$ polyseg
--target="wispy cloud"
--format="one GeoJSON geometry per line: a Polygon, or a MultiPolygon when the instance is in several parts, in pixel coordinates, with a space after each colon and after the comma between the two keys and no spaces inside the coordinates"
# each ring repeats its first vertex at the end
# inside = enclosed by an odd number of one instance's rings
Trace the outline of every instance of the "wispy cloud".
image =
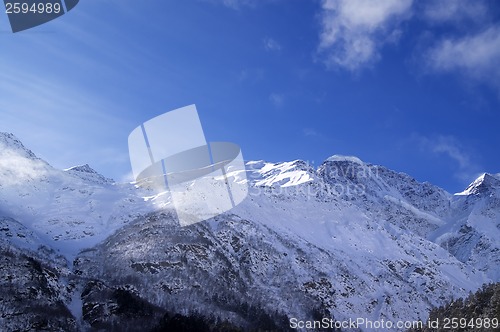
{"type": "Polygon", "coordinates": [[[265,78],[265,70],[262,68],[246,68],[242,70],[238,73],[237,77],[239,82],[247,81],[245,82],[255,83],[259,82],[265,78]]]}
{"type": "Polygon", "coordinates": [[[306,127],[308,128],[303,128],[302,131],[303,135],[307,137],[316,137],[320,135],[314,128],[306,127]]]}
{"type": "Polygon", "coordinates": [[[433,70],[439,72],[455,72],[463,74],[475,80],[493,85],[500,93],[500,26],[492,26],[485,30],[475,34],[457,38],[448,38],[440,41],[432,48],[428,51],[426,62],[428,67],[433,70]]]}
{"type": "Polygon", "coordinates": [[[113,135],[117,128],[126,128],[131,126],[127,121],[110,111],[118,109],[117,105],[91,91],[74,86],[66,80],[52,77],[45,72],[36,72],[30,73],[0,65],[0,109],[2,116],[0,131],[6,131],[15,133],[30,148],[36,151],[38,155],[57,167],[61,168],[84,162],[91,162],[93,166],[111,163],[111,159],[119,155],[121,163],[127,162],[123,157],[123,152],[109,147],[118,139],[113,135]]]}
{"type": "Polygon", "coordinates": [[[271,93],[269,97],[270,102],[277,108],[279,108],[283,107],[285,100],[285,98],[283,94],[275,93],[271,93]]]}
{"type": "Polygon", "coordinates": [[[478,0],[473,1],[467,0],[448,0],[446,1],[425,1],[423,7],[423,18],[433,23],[457,23],[465,19],[475,21],[481,21],[487,14],[487,7],[483,0],[478,0]]]}
{"type": "Polygon", "coordinates": [[[229,7],[234,8],[236,9],[241,7],[242,6],[251,6],[255,5],[256,1],[254,0],[223,0],[224,5],[228,6],[229,7]]]}
{"type": "Polygon", "coordinates": [[[413,0],[323,0],[321,7],[321,25],[319,53],[326,65],[330,68],[342,68],[352,71],[356,71],[364,67],[371,65],[380,58],[380,48],[388,42],[394,42],[394,38],[400,35],[399,26],[400,22],[410,17],[413,0]]]}
{"type": "Polygon", "coordinates": [[[233,9],[239,9],[246,6],[252,7],[256,6],[259,2],[258,0],[201,0],[203,1],[215,4],[220,4],[233,9]]]}
{"type": "Polygon", "coordinates": [[[423,149],[430,152],[435,155],[441,156],[445,156],[455,162],[456,168],[454,175],[456,178],[465,183],[470,183],[479,173],[482,169],[474,159],[473,154],[470,149],[466,148],[456,137],[440,135],[439,136],[431,137],[417,136],[417,139],[423,149]]]}
{"type": "Polygon", "coordinates": [[[275,40],[271,38],[268,37],[263,40],[263,41],[265,49],[269,51],[280,51],[282,48],[281,44],[279,43],[275,40]]]}
{"type": "MultiPolygon", "coordinates": [[[[78,9],[78,15],[71,20],[55,20],[49,24],[57,34],[28,34],[23,37],[23,44],[6,39],[6,47],[11,51],[0,53],[0,131],[14,132],[30,149],[57,168],[65,168],[77,164],[90,163],[93,168],[107,170],[104,175],[118,178],[123,171],[130,168],[126,140],[127,135],[139,120],[133,118],[135,98],[124,94],[123,87],[132,87],[130,77],[141,77],[145,67],[141,63],[156,63],[160,56],[137,43],[128,43],[126,37],[122,38],[113,22],[96,19],[93,12],[103,6],[90,2],[87,7],[78,9]],[[108,39],[105,34],[116,31],[116,38],[108,39]],[[35,50],[37,61],[33,63],[31,50],[35,50]]],[[[120,2],[115,9],[132,14],[131,5],[120,2]]],[[[176,75],[176,70],[171,70],[172,75],[176,75]]]]}

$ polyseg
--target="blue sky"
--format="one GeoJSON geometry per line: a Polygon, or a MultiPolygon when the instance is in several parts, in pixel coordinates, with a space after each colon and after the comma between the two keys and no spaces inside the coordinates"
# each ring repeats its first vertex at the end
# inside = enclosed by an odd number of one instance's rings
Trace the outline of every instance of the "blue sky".
{"type": "Polygon", "coordinates": [[[356,155],[363,160],[409,174],[420,181],[429,181],[453,192],[460,191],[482,171],[500,173],[500,6],[496,1],[364,0],[199,0],[171,1],[85,0],[67,14],[47,24],[16,34],[11,34],[6,15],[0,15],[0,131],[12,132],[39,156],[60,169],[87,162],[104,175],[123,181],[131,173],[127,145],[128,134],[144,121],[173,109],[196,103],[207,140],[239,143],[246,160],[262,159],[275,162],[302,159],[318,165],[332,154],[356,155]]]}

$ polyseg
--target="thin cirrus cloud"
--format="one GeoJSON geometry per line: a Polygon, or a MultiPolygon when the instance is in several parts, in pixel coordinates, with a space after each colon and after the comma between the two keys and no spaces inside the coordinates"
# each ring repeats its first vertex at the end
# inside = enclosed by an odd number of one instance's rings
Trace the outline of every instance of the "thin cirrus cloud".
{"type": "Polygon", "coordinates": [[[380,49],[385,43],[394,41],[394,36],[400,35],[398,24],[411,16],[412,0],[381,0],[377,1],[369,0],[323,0],[321,7],[321,26],[319,50],[320,56],[328,68],[340,68],[355,71],[371,65],[380,58],[380,49]]]}
{"type": "Polygon", "coordinates": [[[0,89],[3,93],[0,102],[0,110],[2,114],[2,121],[0,131],[8,131],[21,134],[21,138],[25,143],[57,166],[69,166],[65,164],[69,160],[76,164],[81,160],[89,160],[96,164],[95,155],[101,155],[99,162],[108,163],[110,158],[118,158],[123,161],[123,153],[118,157],[116,152],[100,150],[106,149],[107,143],[101,143],[99,148],[90,152],[80,149],[91,141],[107,142],[105,138],[109,138],[108,132],[113,128],[126,126],[128,124],[118,116],[108,114],[107,110],[117,108],[114,104],[81,89],[72,88],[68,82],[37,72],[28,72],[0,65],[0,89]],[[77,132],[79,138],[74,137],[77,132]]]}
{"type": "Polygon", "coordinates": [[[466,184],[470,182],[479,175],[479,170],[484,169],[474,160],[472,151],[466,148],[455,136],[439,135],[434,137],[430,137],[420,136],[416,137],[420,144],[421,148],[437,156],[444,156],[452,160],[456,165],[456,169],[453,176],[466,184]]]}

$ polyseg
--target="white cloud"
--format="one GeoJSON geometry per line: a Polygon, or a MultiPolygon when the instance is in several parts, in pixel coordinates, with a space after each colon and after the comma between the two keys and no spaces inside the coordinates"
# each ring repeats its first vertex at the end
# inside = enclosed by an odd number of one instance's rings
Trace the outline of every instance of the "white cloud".
{"type": "Polygon", "coordinates": [[[274,106],[278,108],[280,108],[284,105],[285,99],[284,95],[283,94],[275,93],[271,93],[269,97],[269,99],[274,106]]]}
{"type": "Polygon", "coordinates": [[[479,0],[448,0],[444,1],[428,1],[424,4],[423,13],[424,18],[431,22],[437,23],[452,22],[457,23],[464,19],[469,19],[474,21],[478,21],[484,18],[487,14],[487,7],[483,1],[479,0]]]}
{"type": "Polygon", "coordinates": [[[339,67],[353,71],[358,70],[375,62],[380,58],[379,51],[383,44],[394,40],[394,35],[400,35],[398,27],[399,23],[410,16],[413,0],[323,0],[322,4],[321,25],[319,52],[324,58],[326,65],[331,68],[339,67]]]}
{"type": "Polygon", "coordinates": [[[42,160],[32,160],[24,155],[20,152],[10,149],[0,142],[0,175],[2,178],[2,185],[7,187],[21,185],[38,178],[47,177],[49,168],[42,160]]]}
{"type": "Polygon", "coordinates": [[[500,26],[494,26],[474,35],[470,35],[460,38],[454,38],[445,39],[441,41],[427,53],[427,63],[430,68],[439,72],[459,72],[464,74],[471,78],[494,85],[498,89],[500,89],[500,26]]]}
{"type": "Polygon", "coordinates": [[[264,42],[264,46],[266,50],[271,51],[280,51],[282,47],[281,46],[277,41],[271,38],[265,38],[263,42],[264,42]]]}

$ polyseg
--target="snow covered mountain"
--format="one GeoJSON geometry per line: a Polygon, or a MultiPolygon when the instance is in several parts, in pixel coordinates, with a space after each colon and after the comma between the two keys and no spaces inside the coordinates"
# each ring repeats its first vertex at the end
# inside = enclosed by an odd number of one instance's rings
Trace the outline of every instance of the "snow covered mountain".
{"type": "Polygon", "coordinates": [[[115,230],[143,212],[151,210],[137,194],[132,186],[125,184],[117,184],[94,171],[87,165],[74,167],[63,171],[55,169],[44,161],[38,158],[11,134],[0,134],[0,214],[19,221],[40,237],[41,243],[59,250],[70,258],[84,248],[93,246],[107,237],[115,230]]]}
{"type": "Polygon", "coordinates": [[[281,163],[255,161],[246,163],[250,194],[246,200],[231,211],[201,223],[181,228],[171,206],[157,203],[151,193],[129,184],[117,184],[84,165],[62,171],[55,169],[28,150],[12,134],[0,134],[0,281],[4,287],[0,325],[5,330],[46,328],[50,330],[160,330],[184,318],[213,330],[288,330],[291,319],[308,320],[331,318],[341,321],[359,318],[375,321],[425,320],[430,309],[454,298],[463,297],[487,283],[500,280],[500,174],[484,174],[461,193],[453,195],[429,183],[419,183],[408,175],[364,162],[355,157],[333,156],[316,168],[300,160],[281,163]]]}

